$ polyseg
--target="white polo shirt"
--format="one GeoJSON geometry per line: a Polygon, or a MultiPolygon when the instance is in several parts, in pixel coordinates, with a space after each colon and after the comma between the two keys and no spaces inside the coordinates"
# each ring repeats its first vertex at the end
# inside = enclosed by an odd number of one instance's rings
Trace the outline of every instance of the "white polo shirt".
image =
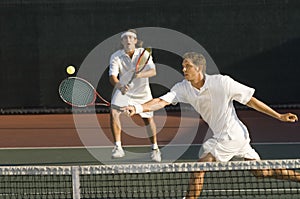
{"type": "Polygon", "coordinates": [[[171,91],[160,98],[170,103],[175,104],[179,102],[191,104],[194,108],[202,117],[206,121],[213,132],[213,138],[220,139],[225,136],[230,139],[234,140],[239,139],[243,139],[248,140],[249,138],[248,131],[245,125],[238,119],[233,103],[234,99],[242,104],[246,104],[251,98],[254,92],[254,89],[246,86],[234,80],[228,76],[220,75],[205,75],[205,82],[202,88],[199,90],[193,87],[189,81],[183,80],[172,87],[171,91]]]}
{"type": "MultiPolygon", "coordinates": [[[[116,105],[121,107],[125,106],[138,104],[142,104],[152,99],[151,90],[149,84],[149,78],[135,78],[130,85],[130,89],[129,89],[124,96],[117,88],[113,94],[111,101],[111,104],[116,105]]],[[[136,48],[131,59],[127,54],[126,54],[124,50],[119,50],[112,54],[110,61],[109,76],[113,75],[119,77],[119,80],[122,85],[127,85],[134,73],[136,63],[140,55],[144,49],[142,48],[136,48]]],[[[155,64],[153,62],[152,55],[147,64],[143,70],[147,70],[155,68],[155,64]]],[[[144,118],[148,118],[153,117],[153,112],[147,112],[139,114],[144,118]]]]}
{"type": "MultiPolygon", "coordinates": [[[[133,57],[131,58],[127,55],[123,49],[117,51],[113,54],[112,55],[110,60],[109,75],[119,76],[119,80],[122,85],[127,85],[130,80],[135,70],[135,66],[139,56],[142,53],[144,49],[142,48],[136,48],[134,52],[133,57]]],[[[149,94],[152,98],[151,91],[149,85],[149,78],[137,78],[132,81],[131,87],[126,94],[126,95],[141,98],[149,98],[149,94]]],[[[145,71],[150,69],[155,68],[155,64],[153,63],[152,56],[151,56],[147,64],[143,70],[145,70],[145,71]]]]}

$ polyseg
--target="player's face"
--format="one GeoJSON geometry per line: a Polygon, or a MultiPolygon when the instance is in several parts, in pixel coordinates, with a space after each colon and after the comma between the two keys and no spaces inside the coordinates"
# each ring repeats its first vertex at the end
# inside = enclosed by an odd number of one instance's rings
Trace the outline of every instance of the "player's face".
{"type": "Polygon", "coordinates": [[[122,37],[121,42],[123,46],[125,51],[128,52],[129,52],[135,49],[135,46],[137,42],[137,39],[135,37],[128,35],[126,35],[122,37]]]}
{"type": "Polygon", "coordinates": [[[182,63],[183,70],[182,68],[182,70],[184,74],[185,79],[189,81],[197,80],[195,79],[198,78],[199,74],[198,68],[193,64],[191,60],[187,59],[184,59],[182,63]]]}

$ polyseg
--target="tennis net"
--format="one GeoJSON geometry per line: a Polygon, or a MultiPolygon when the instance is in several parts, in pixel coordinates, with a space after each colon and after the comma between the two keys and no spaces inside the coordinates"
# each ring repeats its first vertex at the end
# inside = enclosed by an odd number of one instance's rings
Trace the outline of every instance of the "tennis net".
{"type": "Polygon", "coordinates": [[[204,181],[203,189],[201,193],[201,198],[265,198],[300,198],[300,182],[267,178],[258,178],[253,175],[251,171],[277,169],[287,169],[296,171],[300,169],[300,159],[293,159],[289,160],[244,161],[234,161],[226,163],[198,163],[194,162],[174,163],[125,164],[123,165],[100,165],[78,166],[22,166],[0,167],[0,199],[5,198],[26,198],[30,199],[35,198],[57,198],[61,199],[66,198],[83,199],[106,198],[182,198],[186,195],[189,185],[190,179],[194,172],[202,171],[206,171],[204,181]]]}

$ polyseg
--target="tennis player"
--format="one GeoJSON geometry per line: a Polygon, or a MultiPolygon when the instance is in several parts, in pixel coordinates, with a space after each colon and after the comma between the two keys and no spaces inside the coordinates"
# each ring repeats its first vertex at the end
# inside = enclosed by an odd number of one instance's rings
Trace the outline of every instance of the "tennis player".
{"type": "MultiPolygon", "coordinates": [[[[148,101],[152,99],[152,96],[149,84],[149,80],[148,78],[156,75],[156,69],[151,56],[144,69],[135,76],[135,78],[130,85],[127,85],[131,78],[135,70],[135,66],[138,59],[144,49],[142,48],[136,48],[136,45],[142,45],[142,41],[137,39],[137,32],[133,29],[129,29],[129,30],[121,34],[121,39],[122,49],[117,51],[111,55],[110,61],[109,76],[111,84],[116,88],[111,101],[111,104],[121,107],[129,105],[140,104],[148,101]]],[[[111,119],[111,127],[115,142],[115,146],[112,152],[112,158],[120,158],[125,156],[125,154],[121,142],[121,127],[120,116],[121,112],[112,108],[110,113],[111,119]]],[[[153,112],[140,113],[140,114],[146,126],[147,132],[150,138],[152,145],[151,159],[157,162],[161,162],[161,153],[158,147],[156,133],[156,125],[153,118],[153,112]]]]}
{"type": "MultiPolygon", "coordinates": [[[[258,111],[285,122],[295,122],[299,120],[296,115],[291,113],[281,114],[277,112],[259,100],[253,97],[254,89],[244,85],[232,79],[231,77],[222,75],[208,75],[205,73],[206,69],[206,61],[203,55],[194,52],[184,54],[182,63],[185,80],[174,85],[168,93],[141,105],[137,105],[124,107],[124,110],[129,111],[130,115],[150,111],[155,111],[171,104],[175,104],[179,102],[191,104],[207,123],[213,132],[212,137],[205,142],[199,154],[199,162],[210,162],[219,161],[226,162],[230,160],[234,157],[244,158],[246,160],[260,160],[258,153],[251,147],[249,135],[247,128],[239,119],[234,108],[233,101],[246,105],[258,111]]],[[[260,170],[258,171],[253,171],[254,175],[260,177],[273,177],[279,179],[284,179],[296,181],[300,181],[300,174],[290,170],[260,170]]],[[[204,172],[198,172],[193,175],[190,181],[189,189],[186,198],[198,198],[201,193],[204,180],[204,172]]]]}

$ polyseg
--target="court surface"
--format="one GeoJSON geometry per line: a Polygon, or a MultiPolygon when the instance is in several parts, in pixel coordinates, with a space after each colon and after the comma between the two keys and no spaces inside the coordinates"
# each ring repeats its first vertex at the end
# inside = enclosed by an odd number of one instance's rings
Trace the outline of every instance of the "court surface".
{"type": "MultiPolygon", "coordinates": [[[[0,115],[0,149],[1,165],[26,165],[30,164],[41,165],[45,164],[64,165],[76,165],[105,163],[106,164],[150,162],[149,153],[150,152],[149,141],[146,134],[144,136],[139,118],[134,118],[134,123],[130,118],[122,117],[124,129],[128,133],[123,133],[123,143],[127,153],[126,158],[115,160],[111,159],[112,142],[112,137],[109,126],[109,116],[106,112],[101,114],[73,114],[15,115],[0,115]]],[[[182,161],[193,161],[197,160],[199,150],[206,137],[208,129],[206,124],[197,116],[184,113],[172,112],[157,112],[155,116],[158,130],[158,142],[162,150],[167,146],[167,150],[163,152],[163,162],[182,161]],[[176,150],[183,154],[178,157],[173,157],[172,155],[176,150]]],[[[299,147],[300,145],[300,127],[299,122],[295,123],[284,123],[251,110],[238,110],[239,116],[249,129],[253,147],[258,151],[263,159],[292,159],[300,157],[299,147]]],[[[287,110],[278,110],[281,112],[289,111],[300,115],[300,109],[291,109],[287,110]]]]}

